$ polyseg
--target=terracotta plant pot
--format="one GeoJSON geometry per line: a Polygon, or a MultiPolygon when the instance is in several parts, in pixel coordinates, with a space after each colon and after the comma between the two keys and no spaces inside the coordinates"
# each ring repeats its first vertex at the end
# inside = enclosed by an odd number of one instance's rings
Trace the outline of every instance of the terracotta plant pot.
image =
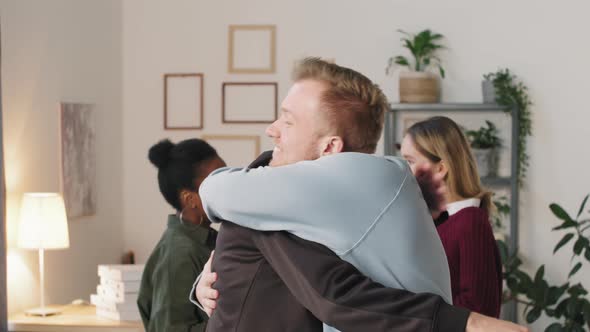
{"type": "Polygon", "coordinates": [[[399,89],[400,97],[400,102],[405,103],[435,103],[439,102],[440,90],[438,76],[428,72],[415,72],[404,72],[400,73],[399,89]]]}

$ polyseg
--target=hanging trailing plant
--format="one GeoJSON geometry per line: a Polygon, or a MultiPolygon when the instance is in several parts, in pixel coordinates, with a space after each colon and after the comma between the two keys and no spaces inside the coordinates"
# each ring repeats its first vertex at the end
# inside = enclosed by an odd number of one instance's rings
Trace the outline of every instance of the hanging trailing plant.
{"type": "Polygon", "coordinates": [[[516,76],[511,73],[509,69],[499,69],[498,71],[490,73],[484,75],[484,79],[493,82],[496,95],[496,101],[499,105],[506,106],[505,112],[510,113],[512,106],[517,107],[519,124],[518,139],[518,161],[517,173],[519,184],[522,187],[529,164],[529,158],[526,147],[527,137],[532,135],[532,130],[531,109],[532,103],[528,94],[528,89],[516,76]]]}

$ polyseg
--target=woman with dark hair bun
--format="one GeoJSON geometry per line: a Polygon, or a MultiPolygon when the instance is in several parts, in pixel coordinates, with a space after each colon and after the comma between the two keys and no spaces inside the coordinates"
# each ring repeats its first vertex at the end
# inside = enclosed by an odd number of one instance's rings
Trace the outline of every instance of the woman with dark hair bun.
{"type": "Polygon", "coordinates": [[[225,166],[225,162],[218,156],[214,148],[201,139],[188,139],[175,144],[168,140],[163,140],[151,147],[147,157],[158,170],[158,182],[160,191],[165,199],[174,209],[175,213],[168,216],[167,228],[147,261],[143,274],[137,303],[146,331],[205,331],[207,316],[191,303],[187,295],[194,281],[201,272],[215,246],[216,232],[209,227],[210,223],[203,209],[198,190],[202,181],[214,170],[225,166]]]}

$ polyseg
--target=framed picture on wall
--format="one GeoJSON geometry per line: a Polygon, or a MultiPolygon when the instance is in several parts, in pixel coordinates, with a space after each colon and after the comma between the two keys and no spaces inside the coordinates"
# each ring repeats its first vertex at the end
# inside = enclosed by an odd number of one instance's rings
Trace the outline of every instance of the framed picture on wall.
{"type": "Polygon", "coordinates": [[[216,149],[219,156],[224,159],[227,165],[231,167],[245,167],[248,165],[260,155],[261,145],[259,136],[249,135],[203,135],[202,139],[206,141],[216,149]]]}
{"type": "Polygon", "coordinates": [[[222,123],[232,123],[236,124],[241,123],[262,124],[275,122],[278,115],[278,87],[276,82],[224,82],[222,85],[222,123]]]}
{"type": "Polygon", "coordinates": [[[266,74],[275,73],[276,69],[276,25],[230,25],[228,32],[228,72],[242,74],[266,74]]]}
{"type": "Polygon", "coordinates": [[[92,104],[72,103],[61,103],[60,112],[61,152],[62,190],[68,218],[72,218],[95,215],[96,211],[97,194],[96,189],[96,166],[94,113],[92,104]]]}
{"type": "Polygon", "coordinates": [[[204,75],[201,73],[175,73],[164,75],[164,129],[169,130],[180,130],[203,129],[204,82],[204,75]]]}

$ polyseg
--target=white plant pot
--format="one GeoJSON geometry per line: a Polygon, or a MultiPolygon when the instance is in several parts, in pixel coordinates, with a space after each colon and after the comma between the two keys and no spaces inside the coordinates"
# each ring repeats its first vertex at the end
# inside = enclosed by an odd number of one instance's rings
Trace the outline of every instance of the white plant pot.
{"type": "Polygon", "coordinates": [[[496,103],[496,96],[495,87],[493,81],[486,80],[482,80],[482,88],[483,102],[487,104],[491,104],[496,103]]]}
{"type": "Polygon", "coordinates": [[[481,177],[489,177],[497,175],[498,165],[498,154],[496,149],[480,149],[472,148],[473,153],[476,161],[479,173],[481,177]]]}
{"type": "Polygon", "coordinates": [[[419,72],[412,71],[408,72],[401,72],[399,79],[399,88],[400,102],[405,103],[437,103],[440,99],[440,89],[438,76],[429,72],[419,72]]]}

